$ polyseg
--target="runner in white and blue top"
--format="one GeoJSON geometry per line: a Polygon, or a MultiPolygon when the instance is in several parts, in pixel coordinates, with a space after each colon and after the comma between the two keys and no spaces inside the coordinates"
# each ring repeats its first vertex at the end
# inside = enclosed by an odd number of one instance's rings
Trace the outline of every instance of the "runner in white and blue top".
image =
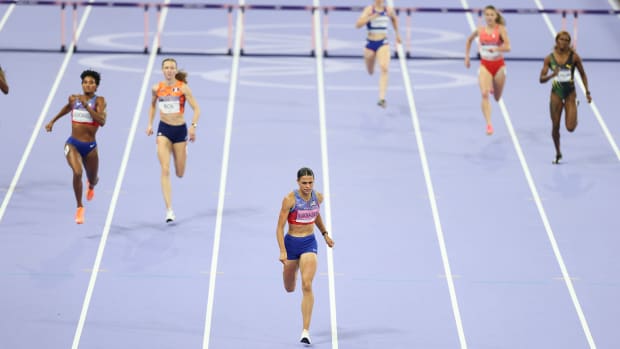
{"type": "Polygon", "coordinates": [[[381,73],[379,84],[379,100],[377,104],[385,109],[386,106],[385,96],[388,82],[388,69],[390,61],[390,46],[387,39],[387,35],[389,22],[391,22],[395,32],[396,42],[401,43],[400,36],[398,32],[398,23],[397,16],[393,8],[385,6],[385,0],[375,0],[373,4],[365,8],[355,24],[358,29],[366,25],[367,31],[367,38],[364,53],[364,58],[367,70],[371,76],[374,72],[374,68],[378,60],[381,73]]]}

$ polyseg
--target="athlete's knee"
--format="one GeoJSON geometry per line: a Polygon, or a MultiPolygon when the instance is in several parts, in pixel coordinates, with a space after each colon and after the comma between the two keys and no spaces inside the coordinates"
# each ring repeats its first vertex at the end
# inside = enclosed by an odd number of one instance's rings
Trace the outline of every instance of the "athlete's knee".
{"type": "Polygon", "coordinates": [[[312,280],[302,280],[302,291],[305,293],[311,293],[312,291],[312,280]]]}
{"type": "Polygon", "coordinates": [[[483,100],[489,100],[490,90],[483,90],[481,96],[483,100]]]}
{"type": "Polygon", "coordinates": [[[162,166],[161,171],[161,176],[164,177],[169,177],[170,175],[170,170],[168,166],[162,166]]]}
{"type": "Polygon", "coordinates": [[[568,132],[574,132],[576,128],[577,125],[575,124],[571,125],[567,125],[566,128],[568,132]]]}
{"type": "Polygon", "coordinates": [[[380,66],[381,72],[385,74],[388,73],[389,65],[387,64],[380,64],[380,66]]]}
{"type": "Polygon", "coordinates": [[[72,168],[73,176],[75,178],[81,178],[83,174],[83,171],[81,167],[76,167],[78,168],[72,168]]]}
{"type": "Polygon", "coordinates": [[[285,283],[285,288],[286,292],[291,293],[295,291],[295,285],[294,283],[290,285],[286,285],[285,283]]]}

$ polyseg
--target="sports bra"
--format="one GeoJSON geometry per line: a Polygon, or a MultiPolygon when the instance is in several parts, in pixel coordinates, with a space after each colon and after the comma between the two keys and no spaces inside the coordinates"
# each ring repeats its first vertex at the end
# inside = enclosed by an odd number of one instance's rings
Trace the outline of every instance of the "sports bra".
{"type": "Polygon", "coordinates": [[[313,224],[319,214],[320,205],[316,195],[315,191],[312,191],[310,199],[306,201],[301,197],[298,190],[294,190],[295,200],[295,204],[290,210],[288,216],[288,223],[296,225],[306,225],[313,224]]]}
{"type": "MultiPolygon", "coordinates": [[[[71,113],[72,119],[72,123],[87,124],[87,125],[100,126],[99,123],[94,120],[86,108],[78,98],[73,104],[71,113]]],[[[86,103],[93,109],[94,109],[97,96],[95,95],[86,103]]]]}

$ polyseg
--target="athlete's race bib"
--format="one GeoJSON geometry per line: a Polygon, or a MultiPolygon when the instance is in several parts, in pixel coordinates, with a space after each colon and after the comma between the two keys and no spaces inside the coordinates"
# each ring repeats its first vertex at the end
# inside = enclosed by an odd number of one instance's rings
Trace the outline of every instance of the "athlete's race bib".
{"type": "Polygon", "coordinates": [[[180,113],[180,102],[177,97],[173,97],[176,99],[172,100],[168,100],[160,98],[159,103],[158,102],[160,112],[163,113],[167,114],[180,113]]]}
{"type": "Polygon", "coordinates": [[[492,59],[496,58],[501,55],[500,54],[499,50],[497,45],[481,45],[480,48],[480,54],[481,58],[486,59],[492,59]],[[493,50],[493,52],[490,51],[493,50]]]}
{"type": "Polygon", "coordinates": [[[319,213],[319,209],[317,208],[318,209],[306,210],[298,210],[297,213],[296,222],[299,223],[311,223],[315,220],[319,213]]]}
{"type": "Polygon", "coordinates": [[[72,120],[76,122],[83,123],[92,123],[93,119],[89,112],[85,110],[79,109],[74,109],[72,113],[72,120]]]}
{"type": "Polygon", "coordinates": [[[556,81],[561,82],[570,82],[572,79],[571,75],[571,71],[567,69],[561,69],[558,74],[555,78],[556,81]]]}

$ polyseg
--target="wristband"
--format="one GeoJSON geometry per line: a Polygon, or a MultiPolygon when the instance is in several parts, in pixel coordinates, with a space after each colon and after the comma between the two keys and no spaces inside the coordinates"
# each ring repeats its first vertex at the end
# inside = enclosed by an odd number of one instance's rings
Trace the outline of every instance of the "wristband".
{"type": "Polygon", "coordinates": [[[195,128],[197,128],[197,123],[192,123],[191,126],[195,128]]]}
{"type": "Polygon", "coordinates": [[[323,237],[324,236],[328,234],[328,231],[323,231],[325,232],[322,232],[323,237]]]}

